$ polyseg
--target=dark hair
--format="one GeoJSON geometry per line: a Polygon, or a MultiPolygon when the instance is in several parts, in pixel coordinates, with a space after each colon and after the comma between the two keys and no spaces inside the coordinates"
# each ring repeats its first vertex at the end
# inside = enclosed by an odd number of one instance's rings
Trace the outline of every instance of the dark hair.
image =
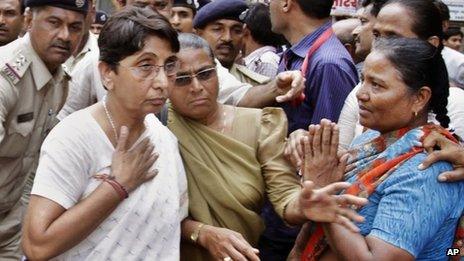
{"type": "Polygon", "coordinates": [[[464,37],[464,35],[460,28],[456,27],[449,27],[444,33],[444,40],[448,40],[450,37],[458,35],[462,37],[460,38],[464,37]]]}
{"type": "Polygon", "coordinates": [[[363,7],[366,7],[372,3],[372,0],[364,0],[361,2],[361,6],[363,7]]]}
{"type": "Polygon", "coordinates": [[[332,0],[296,0],[302,11],[308,16],[314,18],[321,19],[330,17],[330,13],[332,8],[333,2],[332,0]]]}
{"type": "Polygon", "coordinates": [[[372,8],[370,12],[371,15],[375,17],[377,17],[377,16],[380,11],[380,10],[388,0],[363,0],[361,4],[362,6],[362,7],[366,8],[368,6],[372,4],[372,8]]]}
{"type": "Polygon", "coordinates": [[[212,60],[215,65],[215,58],[214,53],[211,48],[207,41],[201,37],[195,34],[189,33],[181,33],[178,38],[179,40],[180,45],[180,49],[203,49],[208,55],[212,60]]]}
{"type": "Polygon", "coordinates": [[[375,17],[377,17],[382,7],[386,4],[388,0],[372,0],[372,4],[373,4],[371,11],[371,15],[375,17]]]}
{"type": "Polygon", "coordinates": [[[272,32],[271,28],[272,26],[270,18],[269,6],[262,3],[255,3],[251,5],[247,11],[245,17],[243,20],[250,32],[253,39],[259,44],[266,46],[273,46],[277,47],[286,43],[285,38],[281,35],[272,32]]]}
{"type": "Polygon", "coordinates": [[[442,22],[451,20],[450,19],[450,12],[448,6],[443,2],[439,0],[435,0],[434,3],[436,7],[437,7],[439,11],[441,16],[442,22]]]}
{"type": "Polygon", "coordinates": [[[402,79],[411,91],[416,91],[424,86],[428,86],[432,92],[431,99],[428,106],[428,110],[436,113],[436,118],[444,128],[448,128],[450,120],[447,114],[447,107],[449,92],[449,81],[446,66],[439,49],[435,47],[426,41],[420,39],[404,38],[380,38],[374,42],[373,51],[381,52],[393,65],[399,72],[402,79]]]}
{"type": "Polygon", "coordinates": [[[432,0],[389,0],[384,6],[384,7],[391,4],[398,4],[407,9],[408,10],[413,22],[411,30],[420,38],[426,41],[429,37],[436,36],[440,39],[440,43],[443,38],[443,33],[441,15],[438,9],[434,4],[432,0]]]}
{"type": "Polygon", "coordinates": [[[110,65],[112,69],[116,71],[116,66],[118,62],[144,48],[145,40],[148,36],[156,36],[168,41],[170,44],[173,52],[179,52],[179,43],[177,37],[177,33],[172,27],[167,19],[163,16],[154,12],[149,8],[143,8],[132,6],[128,6],[110,17],[103,27],[98,40],[98,44],[100,49],[100,60],[110,65]]]}
{"type": "Polygon", "coordinates": [[[18,0],[20,4],[20,9],[21,15],[25,15],[24,14],[26,8],[25,4],[25,0],[18,0]]]}

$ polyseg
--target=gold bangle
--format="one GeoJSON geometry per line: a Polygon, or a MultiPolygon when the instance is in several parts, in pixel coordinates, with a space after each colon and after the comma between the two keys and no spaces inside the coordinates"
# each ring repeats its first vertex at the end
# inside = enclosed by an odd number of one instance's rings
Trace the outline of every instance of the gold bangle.
{"type": "Polygon", "coordinates": [[[197,243],[197,242],[199,235],[200,232],[202,228],[202,227],[206,224],[202,223],[201,224],[197,226],[197,227],[194,231],[190,236],[190,238],[193,243],[197,243]]]}

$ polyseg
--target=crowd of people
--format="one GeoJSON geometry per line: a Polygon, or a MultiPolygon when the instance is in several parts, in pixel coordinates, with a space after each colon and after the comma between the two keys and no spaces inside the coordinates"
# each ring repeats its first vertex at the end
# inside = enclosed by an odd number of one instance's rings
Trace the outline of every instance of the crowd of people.
{"type": "Polygon", "coordinates": [[[330,16],[333,0],[282,0],[260,1],[232,0],[117,0],[118,10],[110,14],[96,10],[94,0],[1,0],[0,11],[0,260],[339,260],[459,260],[464,251],[464,157],[464,55],[460,51],[463,34],[458,27],[451,27],[448,6],[439,0],[364,0],[355,16],[342,19],[330,16]]]}

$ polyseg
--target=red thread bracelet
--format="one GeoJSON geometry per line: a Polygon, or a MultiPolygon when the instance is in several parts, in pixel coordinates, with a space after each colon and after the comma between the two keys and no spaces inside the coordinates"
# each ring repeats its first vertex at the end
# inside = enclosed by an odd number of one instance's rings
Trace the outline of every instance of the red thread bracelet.
{"type": "Polygon", "coordinates": [[[104,182],[106,182],[110,184],[115,190],[118,193],[122,200],[128,198],[129,194],[125,188],[120,183],[113,179],[107,179],[109,178],[105,179],[104,178],[104,182]]]}

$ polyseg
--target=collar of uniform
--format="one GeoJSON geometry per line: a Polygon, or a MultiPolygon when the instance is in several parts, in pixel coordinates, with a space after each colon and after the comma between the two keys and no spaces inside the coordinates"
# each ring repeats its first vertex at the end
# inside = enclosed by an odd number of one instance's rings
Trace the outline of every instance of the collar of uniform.
{"type": "MultiPolygon", "coordinates": [[[[26,34],[23,38],[24,43],[29,57],[31,61],[31,67],[32,73],[36,87],[38,91],[42,89],[48,82],[54,78],[42,60],[35,51],[32,46],[29,34],[26,34]]],[[[54,74],[62,79],[63,75],[63,70],[61,66],[59,66],[58,71],[54,74]]],[[[57,78],[55,76],[55,81],[57,78]]]]}
{"type": "Polygon", "coordinates": [[[290,49],[293,53],[300,57],[304,59],[306,56],[309,49],[314,43],[321,34],[333,24],[329,21],[321,26],[313,32],[302,38],[297,44],[293,45],[290,49]]]}
{"type": "Polygon", "coordinates": [[[76,59],[77,59],[82,56],[91,51],[98,49],[98,41],[96,35],[92,34],[94,33],[89,32],[89,36],[85,45],[81,51],[75,58],[76,59]]]}
{"type": "Polygon", "coordinates": [[[71,72],[79,61],[88,53],[92,51],[98,50],[98,41],[97,37],[93,33],[89,32],[89,35],[85,45],[82,49],[80,53],[75,56],[71,55],[68,59],[64,64],[70,73],[71,72]]]}
{"type": "Polygon", "coordinates": [[[276,53],[276,48],[275,48],[271,46],[264,46],[262,47],[257,49],[252,52],[247,56],[244,58],[244,62],[246,66],[247,66],[254,61],[260,58],[263,54],[267,52],[271,52],[276,53]]]}

